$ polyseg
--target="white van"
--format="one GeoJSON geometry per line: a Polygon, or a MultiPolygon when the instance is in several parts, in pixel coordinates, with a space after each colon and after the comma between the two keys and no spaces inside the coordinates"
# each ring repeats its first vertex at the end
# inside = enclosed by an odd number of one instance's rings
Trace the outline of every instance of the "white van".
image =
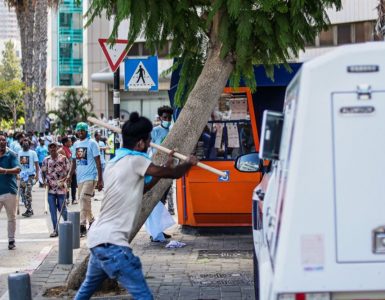
{"type": "MultiPolygon", "coordinates": [[[[379,42],[340,47],[325,55],[305,63],[287,88],[283,114],[265,112],[260,157],[274,160],[263,208],[262,227],[257,205],[253,206],[255,261],[256,272],[255,281],[257,300],[356,300],[385,299],[385,43],[379,42]]],[[[237,158],[236,166],[241,172],[243,165],[250,166],[255,158],[251,154],[237,158]]],[[[243,171],[251,171],[249,167],[243,171]]]]}

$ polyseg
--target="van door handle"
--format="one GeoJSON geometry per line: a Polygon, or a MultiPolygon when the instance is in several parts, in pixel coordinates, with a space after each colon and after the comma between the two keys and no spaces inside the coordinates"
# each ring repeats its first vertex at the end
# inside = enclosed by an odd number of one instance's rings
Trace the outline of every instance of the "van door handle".
{"type": "Polygon", "coordinates": [[[276,217],[272,216],[269,218],[268,225],[268,227],[273,227],[271,226],[275,225],[275,223],[276,217]]]}

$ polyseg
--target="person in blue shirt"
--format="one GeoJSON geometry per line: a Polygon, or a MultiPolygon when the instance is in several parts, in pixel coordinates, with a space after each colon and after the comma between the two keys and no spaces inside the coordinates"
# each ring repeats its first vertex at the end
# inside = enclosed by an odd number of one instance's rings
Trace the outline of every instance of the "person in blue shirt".
{"type": "Polygon", "coordinates": [[[100,132],[98,131],[96,131],[94,135],[95,140],[97,143],[99,147],[100,153],[100,159],[102,168],[102,172],[104,172],[106,162],[105,159],[105,152],[108,148],[105,143],[101,140],[102,137],[100,132]]]}
{"type": "Polygon", "coordinates": [[[35,151],[38,157],[39,166],[41,167],[43,162],[44,158],[48,156],[48,149],[45,145],[45,143],[43,139],[39,139],[39,146],[35,148],[37,149],[35,151]]]}
{"type": "MultiPolygon", "coordinates": [[[[39,146],[36,147],[35,151],[38,157],[38,160],[39,166],[41,169],[44,158],[48,156],[48,149],[45,145],[44,139],[40,138],[39,141],[39,146]]],[[[41,173],[40,171],[39,176],[39,186],[42,187],[43,187],[43,183],[41,173]]]]}
{"type": "Polygon", "coordinates": [[[5,134],[2,132],[0,132],[0,212],[4,206],[7,214],[8,222],[8,249],[11,250],[15,249],[16,216],[17,198],[16,199],[17,189],[16,176],[20,171],[20,167],[17,160],[17,156],[11,152],[7,150],[7,144],[5,134]]]}
{"type": "Polygon", "coordinates": [[[102,170],[99,147],[95,140],[89,138],[88,129],[88,124],[81,122],[76,125],[76,131],[79,139],[73,146],[71,169],[67,178],[68,182],[71,182],[72,176],[76,169],[76,175],[80,198],[79,199],[81,208],[80,215],[80,233],[83,238],[87,232],[87,219],[90,227],[94,221],[94,218],[91,207],[91,198],[94,194],[95,182],[97,178],[96,186],[100,192],[103,188],[103,183],[102,170]]]}
{"type": "Polygon", "coordinates": [[[21,145],[24,138],[25,137],[23,133],[19,132],[14,134],[14,141],[11,143],[9,147],[10,149],[11,150],[17,154],[18,154],[18,152],[22,150],[22,146],[21,145]]]}
{"type": "Polygon", "coordinates": [[[31,141],[26,138],[22,142],[22,150],[18,152],[19,163],[21,167],[20,178],[20,188],[26,210],[27,211],[21,215],[25,217],[29,217],[33,215],[32,204],[32,188],[34,184],[38,179],[39,168],[38,159],[36,152],[30,149],[31,141]]]}
{"type": "MultiPolygon", "coordinates": [[[[161,200],[155,207],[147,219],[145,223],[146,229],[150,236],[151,241],[156,242],[163,242],[167,240],[165,239],[171,238],[171,235],[164,233],[163,231],[175,223],[173,219],[170,214],[174,214],[174,207],[173,203],[171,185],[162,197],[161,200]],[[168,213],[163,204],[165,204],[168,199],[168,213]],[[168,196],[171,190],[171,197],[168,196]]],[[[158,108],[158,114],[160,121],[160,125],[154,127],[151,133],[151,141],[155,144],[160,145],[164,140],[169,132],[171,124],[173,109],[168,106],[163,106],[158,108]]],[[[156,153],[156,149],[152,148],[149,152],[151,156],[156,153]]]]}
{"type": "Polygon", "coordinates": [[[11,144],[14,140],[13,135],[11,132],[12,131],[9,131],[6,137],[7,145],[9,148],[11,144]]]}

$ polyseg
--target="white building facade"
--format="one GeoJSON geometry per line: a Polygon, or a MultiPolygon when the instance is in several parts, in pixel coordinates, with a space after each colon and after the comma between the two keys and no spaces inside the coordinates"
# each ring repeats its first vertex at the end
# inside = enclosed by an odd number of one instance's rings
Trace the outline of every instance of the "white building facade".
{"type": "Polygon", "coordinates": [[[11,40],[15,46],[15,53],[18,58],[21,58],[21,52],[20,33],[17,21],[16,14],[13,8],[10,8],[6,5],[4,0],[0,0],[0,18],[1,22],[0,39],[0,57],[2,52],[5,48],[5,43],[11,40]]]}

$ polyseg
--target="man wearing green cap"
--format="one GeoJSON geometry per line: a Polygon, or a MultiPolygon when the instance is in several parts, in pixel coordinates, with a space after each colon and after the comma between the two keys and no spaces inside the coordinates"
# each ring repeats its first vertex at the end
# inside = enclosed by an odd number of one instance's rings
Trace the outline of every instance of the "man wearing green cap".
{"type": "Polygon", "coordinates": [[[94,194],[95,182],[97,178],[97,188],[100,192],[103,188],[103,184],[102,171],[99,148],[97,143],[93,140],[89,138],[88,131],[88,124],[81,122],[76,125],[76,132],[79,138],[73,146],[74,151],[72,153],[73,162],[67,180],[70,181],[76,169],[78,189],[79,189],[80,201],[80,230],[81,236],[85,236],[87,232],[87,219],[90,227],[94,220],[91,207],[91,198],[94,194]]]}

